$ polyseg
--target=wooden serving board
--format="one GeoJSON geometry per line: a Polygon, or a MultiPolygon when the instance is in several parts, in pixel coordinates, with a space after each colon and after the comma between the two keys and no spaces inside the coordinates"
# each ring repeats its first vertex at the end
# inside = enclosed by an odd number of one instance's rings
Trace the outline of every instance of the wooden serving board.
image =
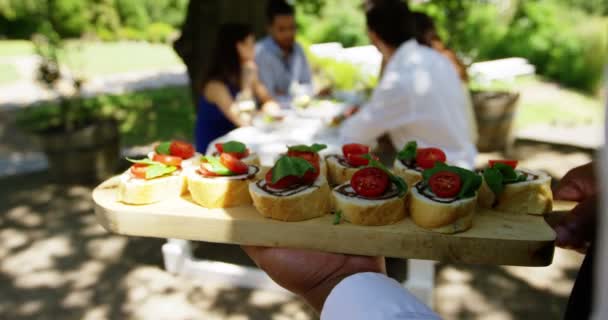
{"type": "MultiPolygon", "coordinates": [[[[523,214],[509,214],[486,210],[478,210],[474,219],[473,227],[468,231],[454,235],[446,235],[430,232],[418,227],[408,218],[394,225],[376,227],[358,226],[344,222],[333,226],[334,215],[330,215],[302,222],[282,222],[264,218],[251,206],[223,209],[208,209],[198,206],[187,196],[145,206],[129,206],[116,201],[118,181],[116,177],[103,183],[93,191],[93,198],[96,204],[95,212],[99,222],[107,231],[123,235],[174,238],[221,243],[313,249],[334,252],[362,255],[370,255],[483,264],[534,266],[545,266],[551,264],[553,258],[555,234],[542,217],[523,214]]],[[[573,204],[557,202],[555,210],[567,210],[573,204]]]]}

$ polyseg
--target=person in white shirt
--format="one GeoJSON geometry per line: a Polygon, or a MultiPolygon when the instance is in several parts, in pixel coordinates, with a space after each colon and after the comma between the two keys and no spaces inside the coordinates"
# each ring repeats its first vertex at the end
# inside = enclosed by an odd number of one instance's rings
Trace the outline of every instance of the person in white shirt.
{"type": "Polygon", "coordinates": [[[394,148],[400,150],[409,140],[416,140],[421,147],[439,147],[445,151],[449,162],[472,169],[477,152],[467,116],[467,101],[458,75],[449,60],[434,50],[420,44],[416,40],[417,33],[413,16],[405,3],[398,1],[378,1],[368,5],[367,17],[368,33],[371,41],[383,55],[386,65],[381,78],[368,103],[362,107],[358,113],[345,121],[340,131],[341,140],[346,143],[356,142],[373,145],[378,137],[388,134],[394,148]]]}

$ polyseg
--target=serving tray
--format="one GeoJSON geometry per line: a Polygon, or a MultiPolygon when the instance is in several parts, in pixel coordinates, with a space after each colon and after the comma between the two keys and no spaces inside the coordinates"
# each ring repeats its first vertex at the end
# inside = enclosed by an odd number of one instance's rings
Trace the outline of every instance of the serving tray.
{"type": "MultiPolygon", "coordinates": [[[[452,236],[430,232],[418,227],[408,218],[394,225],[374,227],[359,226],[344,222],[334,226],[334,216],[330,215],[302,222],[283,222],[264,218],[251,206],[223,209],[206,209],[195,204],[188,195],[154,204],[141,206],[127,205],[116,201],[118,177],[114,177],[99,185],[93,192],[96,215],[99,223],[108,231],[121,235],[184,239],[219,243],[312,249],[340,253],[421,259],[479,264],[534,266],[545,266],[551,264],[553,258],[555,234],[543,217],[525,214],[512,214],[480,209],[476,213],[472,229],[452,236]]],[[[566,202],[557,202],[553,205],[556,211],[570,209],[575,204],[566,202]]]]}

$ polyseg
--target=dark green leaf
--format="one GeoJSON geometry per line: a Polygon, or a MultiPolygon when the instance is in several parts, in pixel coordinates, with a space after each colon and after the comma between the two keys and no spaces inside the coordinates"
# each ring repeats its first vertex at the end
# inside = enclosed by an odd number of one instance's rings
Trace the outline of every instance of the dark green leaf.
{"type": "Polygon", "coordinates": [[[320,151],[327,148],[327,146],[323,144],[314,144],[311,146],[304,145],[288,146],[288,151],[308,152],[318,153],[320,151]]]}
{"type": "Polygon", "coordinates": [[[155,150],[157,154],[170,155],[170,148],[171,142],[169,141],[167,142],[163,142],[158,145],[155,150]]]}
{"type": "Polygon", "coordinates": [[[222,144],[223,152],[238,153],[242,153],[246,151],[246,145],[240,142],[236,141],[230,141],[222,144]]]}
{"type": "Polygon", "coordinates": [[[149,166],[146,171],[146,179],[151,179],[159,177],[170,174],[177,170],[177,167],[173,166],[169,166],[162,164],[155,164],[149,166]]]}
{"type": "Polygon", "coordinates": [[[272,170],[272,182],[276,183],[283,178],[287,176],[291,176],[302,177],[306,172],[310,170],[314,170],[314,167],[307,161],[303,159],[295,157],[282,156],[276,163],[272,170]]]}
{"type": "Polygon", "coordinates": [[[222,176],[226,176],[233,175],[234,173],[224,166],[221,162],[219,157],[207,156],[202,157],[206,160],[208,165],[205,166],[206,168],[214,173],[222,176]]]}
{"type": "Polygon", "coordinates": [[[398,152],[397,157],[399,160],[408,161],[415,159],[417,151],[417,142],[415,141],[409,141],[402,150],[398,152]]]}
{"type": "Polygon", "coordinates": [[[387,173],[391,182],[395,184],[399,193],[399,197],[401,197],[407,193],[408,189],[407,183],[400,177],[395,175],[383,164],[377,160],[373,159],[370,154],[367,154],[362,157],[369,160],[368,167],[375,167],[380,169],[387,173]]]}
{"type": "Polygon", "coordinates": [[[339,209],[337,212],[335,212],[333,223],[333,225],[336,225],[340,224],[342,217],[342,213],[339,209]]]}
{"type": "Polygon", "coordinates": [[[454,166],[450,166],[444,163],[437,162],[433,168],[426,170],[422,173],[425,183],[429,183],[430,178],[437,173],[444,171],[452,172],[458,174],[461,179],[461,189],[457,197],[460,198],[467,198],[474,197],[476,192],[480,187],[482,183],[482,179],[479,175],[474,172],[458,167],[454,166]]]}
{"type": "Polygon", "coordinates": [[[488,186],[493,192],[494,194],[498,195],[503,192],[504,186],[504,179],[499,169],[495,168],[488,168],[483,171],[483,176],[485,181],[488,186]]]}
{"type": "Polygon", "coordinates": [[[517,173],[516,172],[512,167],[502,163],[495,163],[493,167],[493,168],[498,170],[503,177],[505,182],[512,181],[516,181],[518,177],[517,173]]]}

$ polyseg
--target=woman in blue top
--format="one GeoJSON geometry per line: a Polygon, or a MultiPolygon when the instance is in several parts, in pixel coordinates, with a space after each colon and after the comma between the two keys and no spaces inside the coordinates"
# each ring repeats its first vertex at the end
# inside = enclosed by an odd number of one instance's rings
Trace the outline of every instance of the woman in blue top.
{"type": "Polygon", "coordinates": [[[235,103],[237,95],[242,94],[255,98],[264,104],[264,109],[275,107],[275,103],[270,104],[271,98],[267,91],[257,78],[257,70],[254,62],[255,56],[255,37],[250,27],[242,24],[226,24],[221,26],[218,35],[215,50],[209,70],[201,89],[195,129],[195,138],[197,151],[205,153],[209,143],[217,138],[226,134],[237,127],[249,125],[239,115],[237,108],[232,107],[235,103]]]}

